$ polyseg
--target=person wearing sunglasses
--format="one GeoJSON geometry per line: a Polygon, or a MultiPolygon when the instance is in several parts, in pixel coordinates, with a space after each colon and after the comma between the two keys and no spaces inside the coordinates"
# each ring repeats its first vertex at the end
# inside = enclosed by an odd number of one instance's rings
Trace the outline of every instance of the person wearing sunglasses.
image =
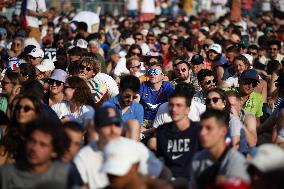
{"type": "Polygon", "coordinates": [[[194,95],[193,99],[196,101],[201,103],[205,105],[205,100],[207,93],[210,89],[212,89],[216,87],[216,80],[214,79],[213,72],[210,70],[206,69],[202,69],[198,72],[197,76],[198,82],[201,88],[201,90],[196,92],[194,95]]]}
{"type": "Polygon", "coordinates": [[[51,107],[62,121],[62,122],[71,121],[77,120],[84,128],[94,116],[94,111],[95,103],[92,96],[91,91],[86,82],[81,78],[77,76],[67,77],[65,84],[64,82],[64,97],[65,101],[63,101],[52,106],[51,107]]]}
{"type": "Polygon", "coordinates": [[[176,74],[177,78],[176,78],[170,82],[175,86],[176,85],[178,84],[176,83],[183,81],[181,82],[189,83],[191,82],[190,73],[191,71],[189,63],[186,61],[182,60],[180,61],[173,66],[176,74]]]}
{"type": "Polygon", "coordinates": [[[93,57],[89,56],[85,56],[85,57],[81,59],[79,63],[79,67],[80,71],[78,76],[85,80],[87,83],[95,100],[96,103],[100,102],[102,99],[107,98],[111,98],[115,96],[119,93],[117,84],[113,78],[111,76],[101,72],[101,62],[93,57]]]}
{"type": "Polygon", "coordinates": [[[135,41],[136,46],[137,45],[140,46],[140,47],[142,51],[142,55],[146,55],[149,51],[150,53],[150,49],[149,47],[145,42],[144,37],[142,33],[136,33],[132,35],[134,36],[133,37],[135,41]]]}
{"type": "Polygon", "coordinates": [[[21,83],[22,82],[20,74],[15,72],[7,72],[4,77],[1,81],[1,86],[2,90],[0,94],[0,109],[5,112],[7,112],[8,105],[20,91],[21,83]]]}
{"type": "Polygon", "coordinates": [[[234,149],[238,150],[246,155],[249,151],[249,149],[246,142],[245,135],[244,131],[240,131],[242,130],[242,124],[239,117],[231,113],[231,105],[228,99],[227,95],[225,91],[219,88],[216,88],[209,90],[207,94],[206,101],[205,99],[207,109],[221,110],[228,118],[229,120],[229,129],[227,137],[227,140],[230,140],[231,137],[232,139],[231,143],[234,149]],[[244,143],[241,143],[240,139],[244,140],[244,143]]]}
{"type": "Polygon", "coordinates": [[[144,125],[142,125],[146,128],[151,128],[152,126],[152,122],[154,119],[158,109],[160,105],[168,101],[168,97],[172,92],[174,88],[172,84],[171,83],[167,81],[163,81],[164,77],[162,64],[155,62],[150,66],[147,72],[147,73],[149,77],[149,81],[148,81],[141,83],[140,92],[140,96],[141,98],[140,103],[144,108],[144,125]]]}
{"type": "Polygon", "coordinates": [[[138,78],[144,74],[141,71],[141,66],[142,66],[139,58],[135,57],[130,57],[132,58],[128,58],[126,62],[126,66],[129,71],[130,75],[132,75],[138,77],[138,78]]]}
{"type": "Polygon", "coordinates": [[[28,60],[27,58],[28,62],[26,63],[30,63],[35,66],[40,65],[44,57],[44,51],[38,47],[37,47],[33,49],[32,49],[30,53],[26,56],[28,56],[28,60]]]}
{"type": "Polygon", "coordinates": [[[271,60],[276,60],[280,62],[284,59],[284,57],[280,52],[280,51],[282,47],[281,42],[277,39],[271,39],[268,43],[266,51],[267,52],[267,56],[262,56],[259,60],[262,64],[267,65],[268,61],[271,60]]]}
{"type": "Polygon", "coordinates": [[[41,116],[46,115],[43,112],[43,105],[41,101],[37,98],[33,96],[27,95],[23,95],[19,97],[17,102],[14,107],[9,127],[7,129],[7,133],[1,141],[0,143],[1,147],[0,164],[11,161],[19,160],[19,159],[23,158],[24,152],[24,145],[26,137],[28,125],[35,120],[41,116]]]}
{"type": "Polygon", "coordinates": [[[61,102],[64,100],[64,84],[67,78],[67,73],[63,70],[59,69],[55,69],[52,73],[52,74],[47,81],[47,82],[49,85],[49,89],[48,93],[45,94],[45,100],[47,105],[51,106],[61,102]]]}
{"type": "Polygon", "coordinates": [[[134,76],[130,75],[128,75],[121,77],[121,78],[119,86],[119,94],[113,98],[110,99],[103,103],[103,106],[111,106],[116,108],[121,115],[122,121],[122,127],[123,125],[125,131],[131,131],[131,133],[127,133],[127,135],[131,138],[136,140],[140,140],[140,128],[143,124],[144,114],[143,106],[139,103],[139,98],[140,82],[138,78],[134,76]],[[129,120],[135,120],[130,125],[129,120]],[[131,127],[131,129],[130,129],[126,127],[131,127]]]}
{"type": "Polygon", "coordinates": [[[261,94],[257,92],[255,92],[255,88],[256,88],[259,82],[259,76],[255,70],[253,69],[249,69],[244,71],[241,75],[239,79],[239,88],[236,89],[238,93],[241,97],[241,100],[243,109],[251,113],[256,117],[257,121],[257,125],[260,125],[260,118],[263,114],[263,99],[261,94]]]}

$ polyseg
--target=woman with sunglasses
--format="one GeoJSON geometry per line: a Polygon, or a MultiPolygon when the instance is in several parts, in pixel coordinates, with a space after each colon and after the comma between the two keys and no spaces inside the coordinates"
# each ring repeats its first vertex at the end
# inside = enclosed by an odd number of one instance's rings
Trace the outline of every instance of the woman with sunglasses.
{"type": "Polygon", "coordinates": [[[59,69],[55,69],[50,77],[47,81],[49,86],[49,90],[45,95],[45,103],[49,105],[50,106],[52,106],[63,101],[64,99],[64,84],[67,78],[67,73],[63,70],[59,69]]]}
{"type": "Polygon", "coordinates": [[[129,71],[130,75],[132,75],[138,77],[142,76],[144,74],[141,71],[141,63],[139,59],[140,58],[134,57],[130,57],[132,58],[128,58],[126,62],[126,66],[129,71]]]}
{"type": "Polygon", "coordinates": [[[215,88],[208,91],[207,96],[205,101],[206,103],[206,107],[210,109],[214,109],[223,111],[229,119],[229,128],[228,139],[232,138],[232,146],[235,150],[236,149],[245,154],[249,152],[249,148],[247,142],[246,143],[245,133],[242,127],[242,123],[239,118],[232,113],[231,112],[231,105],[228,99],[227,95],[225,91],[219,88],[215,88]]]}
{"type": "Polygon", "coordinates": [[[7,72],[1,82],[2,91],[0,95],[0,107],[2,111],[7,112],[8,103],[12,101],[15,96],[20,92],[20,85],[22,81],[21,78],[20,74],[15,72],[7,72]]]}
{"type": "Polygon", "coordinates": [[[0,144],[1,145],[0,150],[1,151],[0,156],[0,164],[13,161],[20,159],[24,156],[24,148],[27,125],[41,116],[45,116],[44,109],[43,105],[39,99],[33,96],[24,95],[19,97],[14,109],[10,124],[7,130],[7,133],[1,141],[0,144]]]}
{"type": "Polygon", "coordinates": [[[56,104],[50,107],[56,112],[56,113],[58,117],[64,121],[77,120],[82,126],[86,126],[86,125],[89,121],[93,119],[95,103],[92,96],[91,91],[86,82],[81,78],[77,76],[74,76],[67,78],[65,83],[64,84],[64,95],[65,101],[56,104]]]}
{"type": "Polygon", "coordinates": [[[18,37],[14,38],[14,39],[12,43],[11,49],[8,52],[9,57],[19,57],[23,51],[24,49],[24,39],[21,37],[18,37]]]}

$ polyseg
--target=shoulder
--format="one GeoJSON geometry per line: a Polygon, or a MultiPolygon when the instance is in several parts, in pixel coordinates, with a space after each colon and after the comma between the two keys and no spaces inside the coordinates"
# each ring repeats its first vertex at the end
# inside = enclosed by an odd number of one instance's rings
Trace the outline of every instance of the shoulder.
{"type": "Polygon", "coordinates": [[[256,92],[252,92],[249,97],[249,98],[257,100],[264,101],[262,99],[262,95],[260,93],[256,92]]]}
{"type": "Polygon", "coordinates": [[[210,155],[206,149],[205,149],[203,150],[202,150],[196,153],[195,154],[193,157],[193,161],[196,161],[194,162],[199,161],[210,159],[210,155]]]}
{"type": "Polygon", "coordinates": [[[167,81],[163,81],[162,86],[166,88],[172,88],[173,89],[174,88],[173,84],[167,81]]]}

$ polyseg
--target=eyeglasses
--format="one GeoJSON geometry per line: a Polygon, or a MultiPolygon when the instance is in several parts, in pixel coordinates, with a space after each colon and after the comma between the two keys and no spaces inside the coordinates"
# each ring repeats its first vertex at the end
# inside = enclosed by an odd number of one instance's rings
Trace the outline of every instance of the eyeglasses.
{"type": "Polygon", "coordinates": [[[1,82],[1,86],[5,86],[7,84],[11,84],[13,82],[7,82],[3,80],[1,82]]]}
{"type": "Polygon", "coordinates": [[[27,57],[30,59],[35,60],[36,58],[37,57],[29,56],[27,57]]]}
{"type": "Polygon", "coordinates": [[[135,96],[133,95],[127,94],[123,96],[123,98],[130,99],[132,96],[132,99],[137,99],[138,97],[136,94],[135,96]]]}
{"type": "Polygon", "coordinates": [[[84,70],[86,67],[86,71],[88,71],[88,72],[94,69],[90,68],[92,67],[81,65],[79,65],[80,70],[84,70]]]}
{"type": "Polygon", "coordinates": [[[130,69],[137,68],[138,70],[141,66],[141,64],[137,66],[130,67],[130,69]]]}
{"type": "Polygon", "coordinates": [[[273,51],[277,51],[279,49],[275,48],[269,48],[269,50],[273,51]]]}
{"type": "Polygon", "coordinates": [[[51,79],[49,79],[48,82],[49,85],[53,86],[55,82],[56,87],[57,86],[60,86],[64,83],[62,82],[57,80],[51,79]]]}
{"type": "Polygon", "coordinates": [[[141,53],[131,52],[132,57],[133,56],[138,55],[136,56],[141,56],[141,53]]]}
{"type": "Polygon", "coordinates": [[[147,73],[149,76],[156,75],[158,75],[162,73],[162,71],[158,69],[149,69],[147,73]]]}
{"type": "Polygon", "coordinates": [[[27,105],[16,105],[15,108],[16,111],[20,111],[22,108],[26,114],[28,112],[35,109],[27,105]]]}
{"type": "Polygon", "coordinates": [[[212,80],[204,81],[205,86],[206,85],[215,84],[216,82],[216,80],[214,79],[212,80]]]}
{"type": "Polygon", "coordinates": [[[73,89],[74,88],[70,86],[66,86],[65,84],[64,89],[65,90],[71,88],[69,89],[73,89]]]}
{"type": "Polygon", "coordinates": [[[182,68],[178,71],[182,72],[186,72],[188,70],[186,68],[182,68]]]}
{"type": "Polygon", "coordinates": [[[140,41],[143,39],[141,38],[134,38],[135,40],[140,41]]]}
{"type": "Polygon", "coordinates": [[[207,104],[210,104],[211,102],[212,100],[214,104],[218,102],[220,98],[221,99],[222,98],[214,97],[210,99],[209,98],[205,100],[206,105],[207,104]]]}

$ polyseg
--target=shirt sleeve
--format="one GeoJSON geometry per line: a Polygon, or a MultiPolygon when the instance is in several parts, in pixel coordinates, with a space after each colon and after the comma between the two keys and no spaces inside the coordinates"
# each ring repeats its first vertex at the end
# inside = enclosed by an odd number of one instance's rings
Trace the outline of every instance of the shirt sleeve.
{"type": "Polygon", "coordinates": [[[147,147],[143,145],[145,144],[139,143],[139,148],[136,149],[140,151],[139,152],[141,158],[138,171],[143,175],[147,175],[153,178],[155,178],[159,177],[162,171],[163,165],[161,161],[149,150],[148,151],[147,147]]]}
{"type": "Polygon", "coordinates": [[[46,4],[45,0],[39,0],[37,1],[38,3],[38,11],[43,12],[45,12],[47,10],[46,5],[46,4]]]}
{"type": "Polygon", "coordinates": [[[230,133],[232,137],[235,136],[240,136],[240,131],[242,127],[242,123],[241,122],[237,117],[233,116],[231,116],[231,118],[229,122],[229,127],[230,133]]]}

